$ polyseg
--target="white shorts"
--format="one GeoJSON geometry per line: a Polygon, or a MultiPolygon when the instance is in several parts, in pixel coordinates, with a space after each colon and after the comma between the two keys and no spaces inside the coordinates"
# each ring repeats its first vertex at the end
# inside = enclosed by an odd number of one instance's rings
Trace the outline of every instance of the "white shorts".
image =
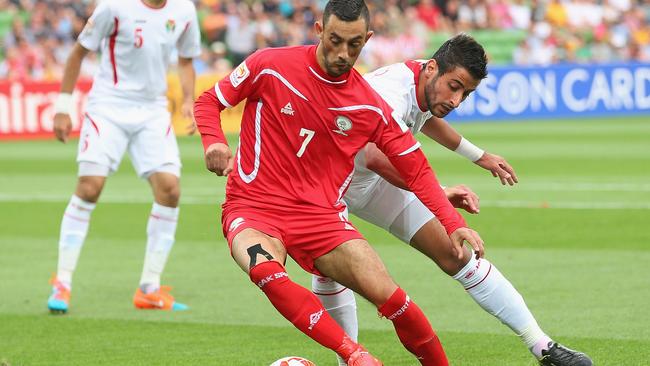
{"type": "Polygon", "coordinates": [[[178,147],[172,126],[170,114],[166,108],[152,104],[137,106],[111,105],[92,105],[87,108],[80,134],[77,159],[79,166],[78,176],[105,176],[116,172],[127,148],[137,175],[145,179],[154,172],[165,172],[180,176],[181,165],[178,147]]]}
{"type": "Polygon", "coordinates": [[[346,194],[345,199],[349,212],[364,220],[388,231],[399,239],[408,244],[417,231],[429,221],[435,218],[433,214],[413,193],[396,187],[383,179],[379,179],[369,187],[363,189],[363,197],[356,191],[360,188],[352,185],[346,194]]]}

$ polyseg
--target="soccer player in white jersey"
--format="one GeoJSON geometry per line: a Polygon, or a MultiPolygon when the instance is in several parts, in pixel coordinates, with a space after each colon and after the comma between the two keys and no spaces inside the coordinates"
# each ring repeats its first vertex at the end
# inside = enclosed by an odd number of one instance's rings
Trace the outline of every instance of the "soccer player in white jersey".
{"type": "MultiPolygon", "coordinates": [[[[587,366],[593,363],[585,354],[567,348],[555,342],[544,333],[527,307],[522,297],[512,285],[482,253],[473,253],[467,249],[459,256],[451,246],[443,228],[435,217],[412,193],[402,189],[406,185],[384,155],[371,144],[356,157],[354,177],[345,198],[350,212],[367,221],[387,230],[405,243],[409,244],[433,260],[442,270],[460,283],[471,297],[484,309],[512,329],[542,365],[567,366],[587,366]]],[[[514,184],[518,182],[515,172],[503,158],[483,151],[464,138],[442,118],[458,106],[475,89],[486,75],[486,56],[482,47],[470,36],[460,34],[444,43],[430,60],[409,61],[384,67],[365,75],[366,80],[392,107],[398,119],[402,118],[414,135],[420,131],[444,146],[462,155],[500,178],[502,184],[514,184]]],[[[356,302],[352,291],[326,277],[313,276],[312,287],[328,311],[351,336],[357,334],[356,302]]],[[[447,194],[454,206],[466,209],[469,213],[478,213],[478,197],[466,187],[460,186],[448,190],[447,194]]]]}
{"type": "Polygon", "coordinates": [[[191,119],[190,133],[194,128],[192,112],[193,107],[195,75],[192,59],[200,55],[200,33],[194,4],[189,0],[118,0],[100,2],[85,26],[68,58],[59,96],[55,104],[54,130],[57,140],[67,142],[71,128],[72,91],[77,80],[83,58],[91,51],[101,51],[101,66],[94,78],[88,100],[80,135],[77,157],[78,167],[78,183],[62,218],[59,243],[57,275],[52,280],[53,289],[47,306],[53,313],[66,313],[69,307],[72,278],[88,229],[91,216],[108,175],[116,171],[124,154],[127,149],[138,176],[148,180],[152,188],[154,200],[147,226],[147,243],[141,280],[133,299],[136,308],[147,309],[182,310],[188,307],[175,301],[168,288],[160,285],[160,278],[175,239],[180,191],[179,180],[181,165],[178,148],[167,107],[166,89],[166,73],[175,47],[178,55],[178,70],[184,97],[182,108],[183,115],[191,119]]]}

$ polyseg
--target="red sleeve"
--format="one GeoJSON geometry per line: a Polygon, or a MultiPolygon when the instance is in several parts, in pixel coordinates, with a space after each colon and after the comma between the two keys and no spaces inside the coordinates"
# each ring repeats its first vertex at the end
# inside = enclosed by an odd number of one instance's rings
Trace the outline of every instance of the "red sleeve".
{"type": "Polygon", "coordinates": [[[211,144],[218,143],[223,143],[227,144],[221,125],[220,112],[226,108],[221,102],[220,104],[214,88],[210,88],[203,93],[194,103],[194,116],[204,147],[204,152],[211,144]]]}
{"type": "Polygon", "coordinates": [[[445,228],[448,236],[459,228],[468,226],[462,216],[456,211],[447,198],[427,160],[420,148],[420,144],[406,128],[401,126],[391,116],[386,124],[382,121],[375,142],[379,149],[383,151],[403,177],[408,187],[428,209],[432,211],[445,228]]]}
{"type": "Polygon", "coordinates": [[[257,79],[260,74],[264,72],[264,64],[266,59],[271,57],[268,52],[268,48],[257,51],[249,56],[228,75],[219,81],[215,86],[215,91],[220,102],[228,108],[236,105],[243,100],[251,96],[255,95],[256,91],[260,89],[259,81],[257,79]]]}
{"type": "Polygon", "coordinates": [[[220,112],[226,108],[230,108],[240,103],[241,101],[254,94],[256,90],[253,86],[260,71],[263,60],[264,50],[260,50],[252,54],[228,75],[222,79],[212,88],[204,92],[196,101],[194,107],[194,116],[203,142],[204,150],[213,143],[223,143],[227,144],[221,125],[220,112]]]}
{"type": "Polygon", "coordinates": [[[459,228],[468,226],[463,218],[450,203],[445,193],[441,187],[423,152],[419,147],[417,149],[404,155],[399,155],[389,156],[390,161],[398,170],[402,175],[411,191],[434,213],[446,230],[448,235],[450,235],[459,228]]]}

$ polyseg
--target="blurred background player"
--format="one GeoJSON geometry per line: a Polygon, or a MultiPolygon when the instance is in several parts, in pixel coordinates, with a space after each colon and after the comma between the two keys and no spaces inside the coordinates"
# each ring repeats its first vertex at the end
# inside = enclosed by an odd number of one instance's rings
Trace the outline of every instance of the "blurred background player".
{"type": "Polygon", "coordinates": [[[178,49],[178,69],[184,95],[183,114],[192,119],[192,111],[195,73],[191,60],[200,55],[200,37],[195,7],[190,0],[154,0],[132,1],[101,1],[91,16],[69,55],[62,81],[61,91],[55,105],[54,130],[57,139],[67,143],[71,128],[72,93],[84,58],[90,51],[101,51],[101,65],[95,76],[84,117],[79,143],[77,161],[79,166],[77,187],[64,213],[60,232],[58,267],[51,295],[48,300],[48,308],[53,312],[66,312],[69,307],[72,278],[88,229],[91,216],[108,175],[116,171],[125,152],[128,151],[138,176],[148,180],[152,188],[154,201],[147,225],[147,243],[143,270],[140,282],[133,299],[136,308],[147,309],[184,310],[186,306],[175,301],[168,288],[160,285],[160,278],[174,242],[179,209],[178,204],[180,192],[179,183],[181,165],[178,149],[167,106],[166,89],[166,73],[174,48],[178,49]]]}
{"type": "Polygon", "coordinates": [[[424,365],[448,365],[447,360],[439,340],[422,311],[390,277],[378,255],[345,217],[346,208],[341,200],[350,182],[354,168],[354,156],[369,140],[375,142],[405,178],[406,184],[439,218],[459,254],[465,240],[482,253],[482,241],[450,204],[435,178],[418,143],[401,122],[393,119],[391,110],[352,66],[370,37],[368,9],[362,0],[332,0],[326,5],[322,21],[314,25],[321,42],[316,46],[264,49],[247,58],[238,68],[196,99],[195,114],[205,149],[206,167],[219,175],[229,174],[222,219],[224,235],[228,240],[233,258],[240,267],[265,294],[277,310],[297,328],[322,345],[336,352],[349,365],[380,365],[360,345],[352,341],[324,310],[320,301],[309,291],[290,280],[284,266],[288,254],[307,271],[317,274],[325,274],[354,289],[377,307],[380,314],[392,321],[401,342],[424,365]],[[221,128],[220,111],[237,104],[246,98],[239,146],[234,162],[221,128]]]}
{"type": "MultiPolygon", "coordinates": [[[[344,199],[351,213],[386,230],[433,260],[442,270],[460,283],[471,297],[486,311],[495,316],[517,334],[535,357],[544,365],[567,366],[588,366],[592,363],[586,355],[569,349],[553,341],[540,328],[521,296],[508,280],[487,259],[472,255],[472,251],[464,249],[460,258],[455,252],[443,228],[433,214],[412,193],[384,155],[372,143],[356,157],[355,173],[344,199]]],[[[487,58],[481,45],[468,35],[460,34],[445,42],[430,60],[409,61],[384,67],[363,76],[407,124],[412,135],[422,131],[425,135],[489,171],[504,184],[514,185],[518,181],[515,172],[502,157],[483,151],[463,137],[442,118],[459,106],[487,75],[487,58]]],[[[356,304],[353,292],[330,279],[313,275],[312,287],[330,313],[353,338],[357,331],[356,304]]],[[[451,201],[471,213],[479,213],[478,197],[465,186],[451,187],[447,193],[451,201]]]]}

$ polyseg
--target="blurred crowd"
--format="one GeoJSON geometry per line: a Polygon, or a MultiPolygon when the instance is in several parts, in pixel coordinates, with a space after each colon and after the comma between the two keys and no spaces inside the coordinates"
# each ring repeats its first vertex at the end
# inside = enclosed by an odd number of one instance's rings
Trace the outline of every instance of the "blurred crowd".
{"type": "MultiPolygon", "coordinates": [[[[406,59],[427,57],[438,45],[431,42],[435,35],[456,33],[461,31],[476,34],[483,32],[518,34],[505,62],[527,65],[545,65],[562,62],[650,61],[650,0],[393,0],[381,1],[367,0],[372,12],[371,28],[375,33],[364,50],[359,65],[364,70],[406,59]]],[[[201,25],[204,53],[195,63],[198,73],[225,73],[252,52],[260,47],[310,44],[318,42],[312,24],[321,16],[326,0],[195,0],[201,25]]],[[[68,0],[0,0],[0,79],[60,80],[69,50],[95,7],[95,0],[76,1],[68,0]]],[[[83,64],[82,75],[91,77],[98,65],[98,56],[91,54],[83,64]]],[[[491,44],[485,44],[489,54],[491,44]]]]}

